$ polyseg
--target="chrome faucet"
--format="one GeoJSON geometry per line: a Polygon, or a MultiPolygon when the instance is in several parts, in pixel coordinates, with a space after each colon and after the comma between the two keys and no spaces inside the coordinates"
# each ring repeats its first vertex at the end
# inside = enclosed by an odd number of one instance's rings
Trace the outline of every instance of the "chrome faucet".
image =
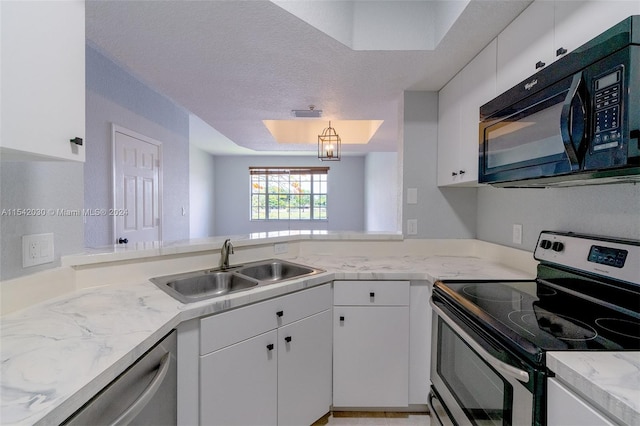
{"type": "Polygon", "coordinates": [[[234,249],[230,239],[226,239],[223,244],[221,250],[220,268],[223,269],[228,269],[229,267],[229,254],[234,254],[234,249]]]}

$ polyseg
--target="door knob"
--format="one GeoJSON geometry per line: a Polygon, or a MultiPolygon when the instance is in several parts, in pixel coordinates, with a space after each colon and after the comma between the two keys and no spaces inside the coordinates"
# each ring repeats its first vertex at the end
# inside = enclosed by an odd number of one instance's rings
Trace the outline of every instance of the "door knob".
{"type": "Polygon", "coordinates": [[[288,336],[284,338],[285,342],[290,343],[292,341],[292,337],[290,336],[288,336]]]}
{"type": "Polygon", "coordinates": [[[128,239],[126,238],[119,238],[118,240],[118,244],[126,244],[128,243],[128,239]]]}

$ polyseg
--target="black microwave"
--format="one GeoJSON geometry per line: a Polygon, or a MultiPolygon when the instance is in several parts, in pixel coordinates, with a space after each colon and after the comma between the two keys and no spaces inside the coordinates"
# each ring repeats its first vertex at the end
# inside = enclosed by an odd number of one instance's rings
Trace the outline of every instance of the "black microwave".
{"type": "Polygon", "coordinates": [[[602,34],[486,104],[480,107],[479,182],[505,187],[562,186],[624,182],[640,182],[640,16],[631,16],[602,34]]]}

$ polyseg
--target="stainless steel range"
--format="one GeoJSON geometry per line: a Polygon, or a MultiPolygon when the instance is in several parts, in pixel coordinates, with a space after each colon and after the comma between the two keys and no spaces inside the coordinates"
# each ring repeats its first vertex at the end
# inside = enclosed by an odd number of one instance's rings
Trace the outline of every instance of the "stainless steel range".
{"type": "Polygon", "coordinates": [[[545,354],[549,351],[619,351],[640,350],[640,241],[625,240],[547,231],[541,233],[533,257],[540,262],[535,281],[500,281],[494,280],[440,281],[435,283],[431,302],[434,312],[432,350],[432,389],[430,400],[432,410],[441,424],[476,425],[544,425],[546,416],[546,379],[550,374],[546,368],[545,354]]]}

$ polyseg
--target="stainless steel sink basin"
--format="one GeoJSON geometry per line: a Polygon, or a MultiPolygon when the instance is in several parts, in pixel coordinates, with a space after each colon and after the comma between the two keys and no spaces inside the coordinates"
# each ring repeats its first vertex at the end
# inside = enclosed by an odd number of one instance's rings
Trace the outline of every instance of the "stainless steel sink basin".
{"type": "Polygon", "coordinates": [[[260,282],[239,275],[229,271],[213,271],[208,270],[191,273],[174,275],[162,277],[152,278],[151,281],[170,295],[184,303],[188,303],[224,295],[235,292],[248,289],[257,286],[260,282]]]}
{"type": "Polygon", "coordinates": [[[272,284],[291,279],[314,275],[325,271],[277,259],[270,260],[255,262],[223,270],[217,269],[212,269],[179,274],[151,278],[150,281],[157,285],[162,290],[183,303],[189,303],[221,296],[250,289],[262,285],[272,284]]]}
{"type": "Polygon", "coordinates": [[[276,259],[255,263],[238,269],[238,273],[261,281],[280,281],[309,275],[315,273],[316,270],[312,268],[276,259]]]}

